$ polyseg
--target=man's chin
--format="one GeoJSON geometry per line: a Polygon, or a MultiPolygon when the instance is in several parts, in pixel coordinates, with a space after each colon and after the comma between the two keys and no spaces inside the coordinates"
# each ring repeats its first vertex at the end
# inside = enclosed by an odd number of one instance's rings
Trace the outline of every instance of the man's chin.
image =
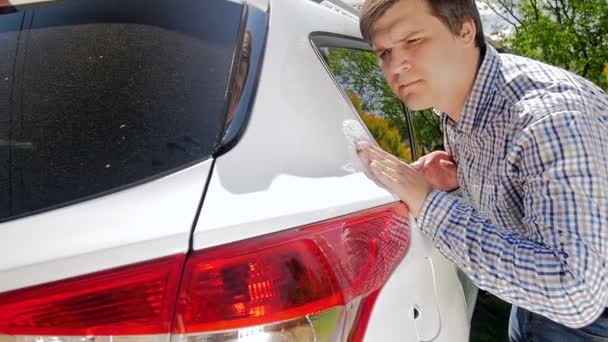
{"type": "Polygon", "coordinates": [[[427,101],[416,101],[415,99],[409,98],[405,98],[407,99],[402,99],[402,100],[410,110],[415,111],[423,110],[434,107],[425,102],[427,101]]]}
{"type": "Polygon", "coordinates": [[[431,106],[416,106],[407,104],[408,109],[414,111],[418,111],[425,110],[433,107],[431,106]]]}
{"type": "Polygon", "coordinates": [[[407,94],[401,94],[400,98],[402,102],[406,104],[409,110],[417,111],[427,109],[433,107],[426,98],[415,93],[411,92],[407,94]]]}

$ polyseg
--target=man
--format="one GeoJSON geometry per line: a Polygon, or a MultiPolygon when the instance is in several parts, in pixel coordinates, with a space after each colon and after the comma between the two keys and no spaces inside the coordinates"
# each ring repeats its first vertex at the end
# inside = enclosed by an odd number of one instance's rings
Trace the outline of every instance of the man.
{"type": "Polygon", "coordinates": [[[468,274],[476,285],[513,304],[509,332],[511,341],[537,340],[546,341],[608,340],[608,283],[606,262],[608,242],[608,95],[593,84],[564,70],[521,57],[498,54],[495,49],[485,43],[478,12],[473,0],[367,0],[362,8],[360,23],[362,33],[377,52],[386,78],[394,92],[413,110],[432,108],[442,115],[446,151],[433,153],[410,165],[368,144],[358,145],[360,159],[369,165],[375,177],[408,205],[420,228],[431,237],[439,250],[468,274]],[[448,193],[459,187],[464,198],[448,193]]]}

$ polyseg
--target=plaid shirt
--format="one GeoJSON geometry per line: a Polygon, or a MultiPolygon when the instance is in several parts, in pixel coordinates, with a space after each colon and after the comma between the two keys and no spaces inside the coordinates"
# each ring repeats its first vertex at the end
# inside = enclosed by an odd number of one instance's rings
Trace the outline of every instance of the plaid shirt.
{"type": "Polygon", "coordinates": [[[417,221],[420,228],[431,236],[438,249],[464,271],[479,288],[486,290],[509,302],[571,327],[578,328],[593,322],[607,306],[608,278],[606,263],[608,238],[608,95],[592,83],[564,70],[522,57],[498,53],[488,46],[471,93],[458,124],[443,114],[445,146],[458,166],[458,177],[463,198],[435,190],[427,197],[417,221]]]}

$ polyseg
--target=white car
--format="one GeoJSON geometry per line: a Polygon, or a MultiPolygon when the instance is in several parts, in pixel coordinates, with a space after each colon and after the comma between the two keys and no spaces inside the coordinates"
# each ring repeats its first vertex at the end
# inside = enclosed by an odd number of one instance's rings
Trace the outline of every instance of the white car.
{"type": "Polygon", "coordinates": [[[466,341],[476,290],[411,222],[406,206],[371,178],[355,154],[355,143],[364,140],[379,144],[401,158],[412,161],[441,141],[432,113],[410,113],[391,95],[368,45],[360,37],[356,12],[338,2],[302,0],[65,0],[41,2],[0,1],[0,157],[0,318],[0,341],[466,341]]]}

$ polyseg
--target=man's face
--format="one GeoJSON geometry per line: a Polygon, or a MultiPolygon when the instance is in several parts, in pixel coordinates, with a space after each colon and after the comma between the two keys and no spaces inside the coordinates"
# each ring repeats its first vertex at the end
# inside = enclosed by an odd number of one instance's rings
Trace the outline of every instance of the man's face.
{"type": "Polygon", "coordinates": [[[426,0],[400,0],[385,12],[372,26],[371,38],[374,49],[379,57],[384,74],[394,93],[413,110],[418,110],[433,107],[439,108],[452,106],[455,87],[465,87],[466,68],[462,68],[464,48],[470,48],[470,43],[453,34],[440,19],[432,15],[426,0]]]}

